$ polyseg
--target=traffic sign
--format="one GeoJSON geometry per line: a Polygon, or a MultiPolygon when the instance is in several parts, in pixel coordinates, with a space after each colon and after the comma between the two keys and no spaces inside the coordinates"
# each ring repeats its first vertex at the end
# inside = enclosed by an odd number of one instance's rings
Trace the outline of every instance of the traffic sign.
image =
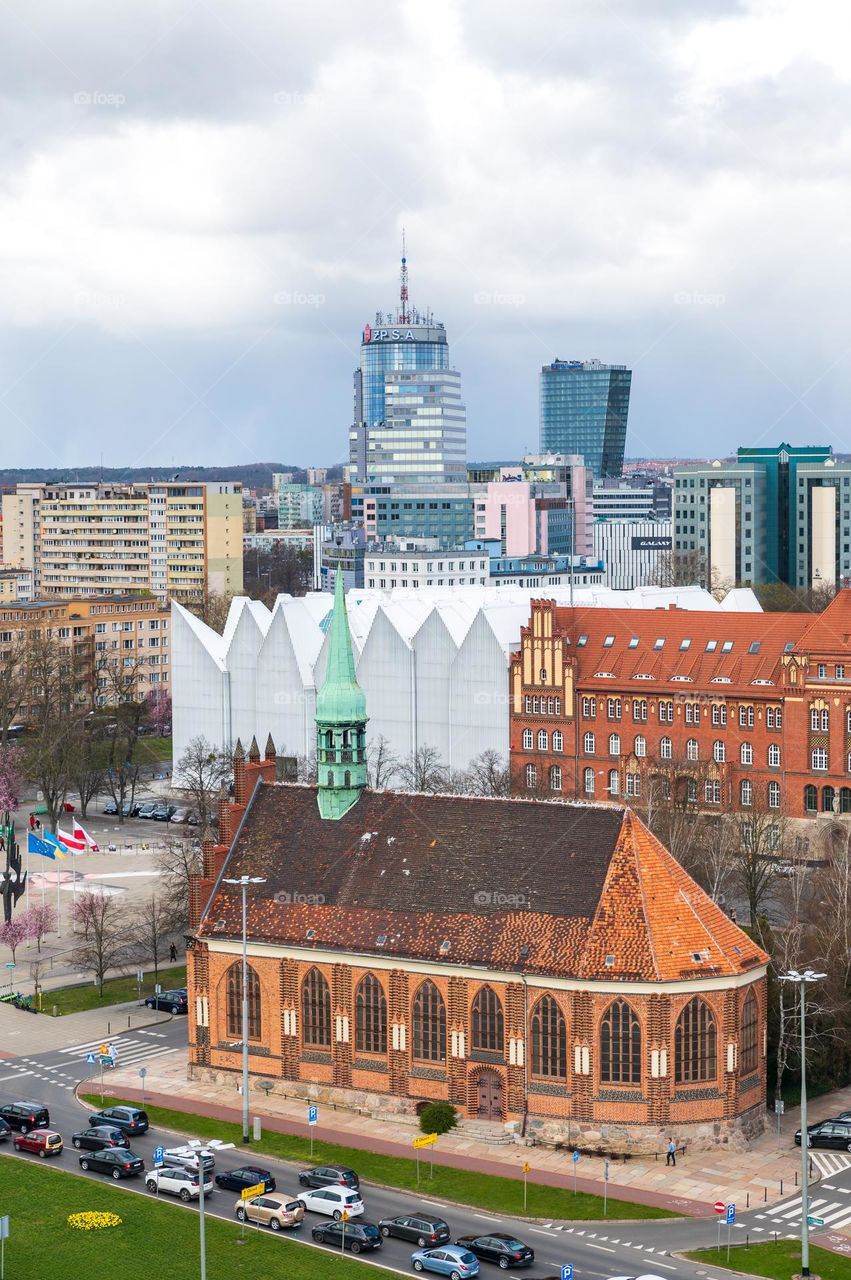
{"type": "Polygon", "coordinates": [[[263,1184],[256,1184],[243,1190],[241,1193],[241,1199],[246,1200],[263,1194],[265,1190],[265,1183],[263,1184]]]}
{"type": "Polygon", "coordinates": [[[735,1224],[736,1218],[736,1208],[735,1203],[728,1203],[726,1206],[726,1221],[727,1225],[731,1225],[735,1224]]]}
{"type": "Polygon", "coordinates": [[[573,1280],[573,1264],[561,1264],[561,1280],[573,1280]]]}
{"type": "Polygon", "coordinates": [[[318,1106],[312,1105],[308,1107],[308,1125],[316,1125],[318,1121],[318,1106]]]}
{"type": "Polygon", "coordinates": [[[5,967],[10,970],[16,968],[16,963],[14,962],[6,962],[5,967]]]}
{"type": "Polygon", "coordinates": [[[94,1054],[90,1053],[86,1056],[86,1063],[90,1065],[95,1064],[96,1059],[94,1054]]]}
{"type": "Polygon", "coordinates": [[[163,1146],[157,1146],[154,1150],[153,1157],[154,1167],[160,1167],[164,1164],[165,1150],[163,1146]]]}
{"type": "Polygon", "coordinates": [[[413,1146],[416,1148],[423,1148],[435,1144],[437,1140],[438,1135],[434,1133],[427,1135],[413,1139],[413,1146]]]}
{"type": "Polygon", "coordinates": [[[522,1167],[522,1172],[527,1175],[531,1170],[531,1166],[525,1161],[522,1167]]]}
{"type": "Polygon", "coordinates": [[[343,1209],[340,1215],[340,1221],[345,1222],[349,1221],[350,1216],[347,1210],[343,1209]]]}
{"type": "Polygon", "coordinates": [[[716,1201],[714,1204],[714,1209],[716,1213],[720,1214],[724,1214],[726,1211],[726,1206],[725,1202],[721,1201],[716,1201]]]}
{"type": "Polygon", "coordinates": [[[807,1220],[807,1225],[814,1227],[822,1227],[826,1224],[824,1218],[808,1215],[807,1220]]]}
{"type": "Polygon", "coordinates": [[[99,1054],[107,1056],[110,1054],[110,1048],[108,1044],[102,1043],[99,1047],[99,1054]]]}
{"type": "Polygon", "coordinates": [[[147,1074],[147,1067],[141,1067],[138,1072],[140,1079],[144,1080],[147,1074]]]}
{"type": "Polygon", "coordinates": [[[574,1164],[578,1163],[579,1159],[579,1153],[576,1149],[573,1152],[573,1160],[574,1164]]]}
{"type": "Polygon", "coordinates": [[[782,1099],[775,1099],[774,1108],[775,1114],[780,1115],[784,1114],[785,1110],[785,1101],[782,1099]]]}

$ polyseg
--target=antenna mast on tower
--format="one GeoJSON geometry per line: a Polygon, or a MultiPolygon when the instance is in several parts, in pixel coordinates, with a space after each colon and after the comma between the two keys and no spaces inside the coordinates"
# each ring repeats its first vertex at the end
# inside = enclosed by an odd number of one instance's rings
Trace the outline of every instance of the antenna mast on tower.
{"type": "Polygon", "coordinates": [[[406,324],[411,322],[408,306],[408,277],[406,253],[406,236],[404,226],[402,232],[402,251],[400,277],[400,296],[399,323],[406,324]]]}

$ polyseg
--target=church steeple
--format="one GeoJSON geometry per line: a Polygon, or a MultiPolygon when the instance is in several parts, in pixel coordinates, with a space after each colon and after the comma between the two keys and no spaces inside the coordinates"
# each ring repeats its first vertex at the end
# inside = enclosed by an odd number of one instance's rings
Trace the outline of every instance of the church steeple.
{"type": "Polygon", "coordinates": [[[367,781],[366,754],[366,702],[364,693],[357,682],[341,572],[338,567],[336,576],[334,605],[331,624],[326,680],[318,693],[316,706],[318,803],[321,817],[338,820],[356,804],[367,781]]]}

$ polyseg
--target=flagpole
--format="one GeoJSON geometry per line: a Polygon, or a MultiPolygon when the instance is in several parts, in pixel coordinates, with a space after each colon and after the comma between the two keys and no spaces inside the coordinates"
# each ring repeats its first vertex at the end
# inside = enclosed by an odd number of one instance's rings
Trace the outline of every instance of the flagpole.
{"type": "Polygon", "coordinates": [[[26,892],[25,902],[26,910],[29,911],[30,905],[30,888],[29,849],[29,838],[27,838],[26,857],[26,871],[25,894],[26,892]]]}
{"type": "Polygon", "coordinates": [[[57,931],[57,939],[61,939],[61,917],[60,894],[60,873],[58,867],[58,859],[54,857],[54,860],[57,865],[56,875],[57,875],[57,931]]]}

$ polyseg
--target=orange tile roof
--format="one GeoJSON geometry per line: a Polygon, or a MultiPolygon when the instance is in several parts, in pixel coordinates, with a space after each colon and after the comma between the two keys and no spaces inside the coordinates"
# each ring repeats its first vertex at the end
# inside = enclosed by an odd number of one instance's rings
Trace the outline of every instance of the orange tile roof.
{"type": "MultiPolygon", "coordinates": [[[[767,961],[763,953],[724,915],[631,811],[605,806],[367,791],[339,822],[323,821],[318,812],[315,787],[265,784],[259,788],[223,872],[224,876],[263,875],[266,881],[250,896],[249,937],[257,942],[410,959],[593,980],[669,981],[741,974],[767,961]]],[[[236,939],[241,936],[241,896],[219,880],[202,921],[199,937],[236,939]]]]}
{"type": "Polygon", "coordinates": [[[819,653],[841,653],[847,657],[851,648],[851,590],[843,589],[838,591],[834,598],[824,611],[814,617],[809,616],[809,625],[801,638],[798,648],[808,652],[819,653]]]}

